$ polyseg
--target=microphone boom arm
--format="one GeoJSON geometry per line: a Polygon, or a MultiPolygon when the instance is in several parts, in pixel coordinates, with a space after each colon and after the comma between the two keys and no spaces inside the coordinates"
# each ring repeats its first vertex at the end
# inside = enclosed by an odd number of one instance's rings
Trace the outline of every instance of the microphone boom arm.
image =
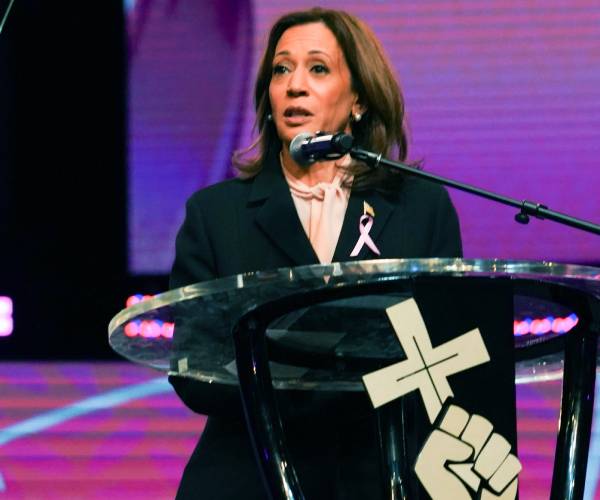
{"type": "Polygon", "coordinates": [[[595,234],[600,235],[600,226],[591,222],[586,221],[558,212],[549,209],[546,205],[526,200],[521,201],[504,196],[463,183],[425,172],[405,164],[389,160],[378,154],[357,147],[353,147],[347,152],[355,159],[363,162],[373,169],[378,168],[382,165],[389,168],[402,171],[407,174],[423,178],[429,181],[457,189],[484,198],[519,209],[519,213],[515,214],[515,221],[522,224],[527,224],[532,216],[542,220],[547,219],[578,229],[595,234]]]}

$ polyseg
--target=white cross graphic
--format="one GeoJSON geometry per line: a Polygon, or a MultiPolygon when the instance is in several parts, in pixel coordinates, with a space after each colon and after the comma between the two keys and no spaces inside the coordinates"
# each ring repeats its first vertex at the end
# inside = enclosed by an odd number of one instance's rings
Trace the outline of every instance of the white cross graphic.
{"type": "Polygon", "coordinates": [[[446,377],[489,361],[489,356],[479,330],[474,329],[433,349],[425,324],[414,299],[410,299],[385,309],[406,355],[407,359],[363,376],[363,381],[374,407],[377,408],[414,390],[420,391],[430,422],[433,423],[441,409],[445,399],[454,395],[446,377]]]}

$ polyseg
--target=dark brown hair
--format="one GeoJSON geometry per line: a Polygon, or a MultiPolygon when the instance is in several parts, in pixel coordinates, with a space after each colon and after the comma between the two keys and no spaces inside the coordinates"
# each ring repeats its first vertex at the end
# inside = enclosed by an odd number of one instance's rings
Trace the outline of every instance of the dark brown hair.
{"type": "MultiPolygon", "coordinates": [[[[267,117],[270,113],[269,88],[272,76],[272,63],[277,43],[285,31],[294,26],[318,22],[324,23],[334,35],[343,53],[350,72],[353,91],[357,93],[359,102],[366,110],[360,122],[351,122],[351,128],[356,144],[365,149],[382,154],[386,157],[396,152],[399,161],[405,161],[407,153],[407,137],[404,120],[404,101],[398,84],[380,42],[370,28],[356,17],[343,11],[315,7],[308,10],[289,13],[279,18],[272,27],[259,68],[255,88],[256,128],[259,134],[256,140],[249,148],[234,152],[233,163],[242,177],[250,177],[259,173],[270,149],[280,151],[281,143],[274,125],[267,117]],[[258,149],[258,155],[249,159],[243,157],[253,149],[258,149]]],[[[384,169],[371,170],[363,164],[358,163],[351,167],[354,176],[353,189],[373,187],[385,190],[393,189],[402,176],[390,173],[384,169]]]]}

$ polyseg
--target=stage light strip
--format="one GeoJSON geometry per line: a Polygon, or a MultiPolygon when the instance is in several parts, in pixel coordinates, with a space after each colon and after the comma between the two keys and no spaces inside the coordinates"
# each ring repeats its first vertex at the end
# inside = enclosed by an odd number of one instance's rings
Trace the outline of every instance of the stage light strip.
{"type": "Polygon", "coordinates": [[[170,322],[165,322],[158,320],[142,320],[144,321],[135,320],[127,323],[124,327],[125,335],[130,338],[138,336],[149,339],[165,338],[169,339],[173,338],[174,324],[170,322]]]}
{"type": "Polygon", "coordinates": [[[148,300],[154,297],[152,296],[154,295],[146,294],[137,294],[130,296],[127,298],[125,303],[126,307],[130,307],[140,302],[148,300]]]}
{"type": "Polygon", "coordinates": [[[0,296],[0,337],[6,337],[12,334],[14,325],[13,320],[13,303],[11,298],[6,296],[0,296]]]}
{"type": "MultiPolygon", "coordinates": [[[[539,336],[551,333],[558,334],[567,333],[578,324],[579,319],[575,313],[565,317],[557,317],[549,316],[541,318],[525,318],[522,320],[515,320],[513,323],[513,330],[514,336],[534,335],[539,336]]],[[[170,322],[165,322],[158,320],[137,320],[129,322],[125,325],[124,329],[126,336],[131,337],[139,336],[145,338],[165,338],[169,339],[173,337],[174,324],[170,322]]],[[[154,296],[148,295],[137,294],[127,298],[125,307],[129,307],[140,302],[151,299],[154,296]]]]}
{"type": "MultiPolygon", "coordinates": [[[[173,336],[174,326],[173,322],[164,322],[160,320],[133,320],[124,325],[124,332],[126,336],[131,338],[139,336],[144,338],[153,339],[165,338],[170,340],[173,336]]],[[[126,301],[126,307],[130,307],[140,302],[153,298],[153,295],[145,294],[134,294],[136,295],[129,296],[126,301]]]]}
{"type": "Polygon", "coordinates": [[[0,430],[0,447],[16,439],[43,431],[53,426],[61,424],[68,420],[100,410],[112,408],[129,402],[138,399],[168,392],[172,390],[167,378],[162,376],[146,382],[116,389],[84,399],[63,407],[40,414],[4,428],[0,430]]]}
{"type": "Polygon", "coordinates": [[[550,316],[543,318],[539,318],[535,319],[531,318],[526,318],[520,321],[515,319],[514,323],[514,336],[532,335],[539,336],[551,333],[559,334],[568,332],[578,324],[579,320],[576,314],[573,313],[566,317],[556,317],[550,316]]]}

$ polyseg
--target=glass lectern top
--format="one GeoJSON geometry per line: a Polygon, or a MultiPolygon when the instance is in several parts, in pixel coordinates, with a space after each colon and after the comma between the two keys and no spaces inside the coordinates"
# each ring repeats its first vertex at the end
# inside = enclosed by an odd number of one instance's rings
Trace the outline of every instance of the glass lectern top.
{"type": "MultiPolygon", "coordinates": [[[[513,284],[515,325],[540,318],[547,323],[535,329],[514,332],[517,351],[527,349],[566,334],[578,322],[577,313],[569,305],[558,301],[551,288],[565,288],[586,297],[596,326],[600,324],[600,268],[545,262],[448,259],[395,259],[348,262],[287,268],[243,274],[191,285],[166,292],[122,310],[111,321],[109,327],[109,343],[116,352],[134,362],[209,383],[236,385],[237,379],[232,330],[241,316],[253,309],[283,298],[298,301],[298,307],[273,321],[267,330],[268,342],[279,350],[345,359],[400,359],[402,354],[393,335],[386,332],[385,308],[411,297],[411,283],[415,280],[444,278],[509,280],[513,284]],[[322,302],[303,308],[302,295],[315,290],[332,291],[346,287],[365,287],[365,293],[348,298],[322,302]],[[369,293],[368,284],[397,283],[385,293],[369,293]]],[[[281,388],[344,390],[349,391],[363,390],[359,372],[302,364],[296,355],[293,362],[272,361],[273,386],[281,388]]],[[[517,383],[561,377],[561,358],[554,352],[534,359],[524,356],[517,366],[517,383]]]]}

